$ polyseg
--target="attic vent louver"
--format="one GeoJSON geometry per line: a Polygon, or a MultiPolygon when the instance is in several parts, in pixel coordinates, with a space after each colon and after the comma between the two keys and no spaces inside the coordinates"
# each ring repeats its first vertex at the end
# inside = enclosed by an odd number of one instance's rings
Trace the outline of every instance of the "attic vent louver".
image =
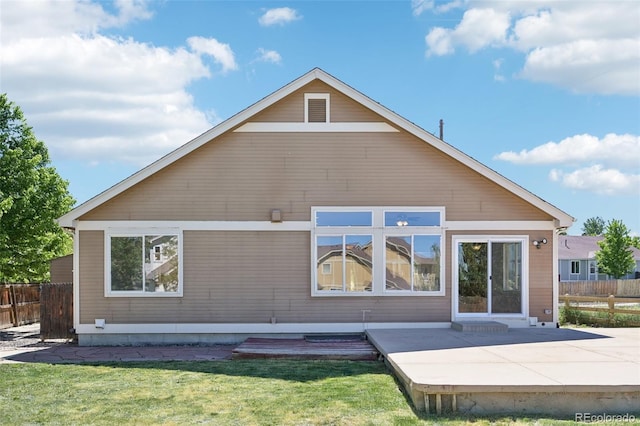
{"type": "Polygon", "coordinates": [[[305,122],[312,123],[327,123],[330,121],[329,94],[319,94],[307,93],[305,96],[305,122]]]}
{"type": "Polygon", "coordinates": [[[326,122],[326,99],[308,99],[308,122],[326,122]]]}

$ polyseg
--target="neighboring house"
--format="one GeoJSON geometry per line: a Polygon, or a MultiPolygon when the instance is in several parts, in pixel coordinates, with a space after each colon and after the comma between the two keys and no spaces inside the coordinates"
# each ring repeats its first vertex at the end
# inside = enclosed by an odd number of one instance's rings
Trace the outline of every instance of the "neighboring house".
{"type": "Polygon", "coordinates": [[[320,69],[316,68],[58,219],[62,226],[74,229],[75,327],[81,344],[237,340],[242,336],[259,334],[360,332],[367,328],[448,326],[453,320],[499,320],[514,326],[553,325],[557,318],[557,230],[571,226],[573,218],[320,69]]]}
{"type": "MultiPolygon", "coordinates": [[[[605,274],[599,272],[596,257],[596,252],[600,250],[598,242],[603,240],[604,236],[577,236],[563,235],[559,237],[558,256],[560,281],[588,281],[607,280],[612,278],[605,274]]],[[[634,272],[621,279],[631,279],[638,278],[638,271],[640,271],[640,250],[632,248],[636,265],[634,272]]]]}

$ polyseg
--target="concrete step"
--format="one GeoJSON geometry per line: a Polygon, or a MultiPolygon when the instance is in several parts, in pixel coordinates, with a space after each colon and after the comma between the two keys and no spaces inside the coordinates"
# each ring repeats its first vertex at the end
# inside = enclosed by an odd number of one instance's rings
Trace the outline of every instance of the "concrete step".
{"type": "Polygon", "coordinates": [[[451,328],[457,331],[467,332],[488,333],[506,333],[508,330],[508,325],[495,321],[455,321],[451,323],[451,328]]]}

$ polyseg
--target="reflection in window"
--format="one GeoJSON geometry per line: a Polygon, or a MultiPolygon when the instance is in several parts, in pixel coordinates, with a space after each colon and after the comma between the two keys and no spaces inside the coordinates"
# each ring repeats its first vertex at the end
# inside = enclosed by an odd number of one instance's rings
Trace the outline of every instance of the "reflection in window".
{"type": "Polygon", "coordinates": [[[142,244],[142,237],[111,237],[111,290],[116,291],[143,291],[142,268],[143,251],[142,244]]]}
{"type": "Polygon", "coordinates": [[[386,227],[393,226],[403,227],[408,226],[440,226],[440,213],[436,211],[415,211],[411,212],[393,211],[387,211],[384,215],[384,224],[386,227]]]}
{"type": "Polygon", "coordinates": [[[367,292],[372,290],[373,271],[372,262],[372,235],[341,235],[339,236],[319,236],[316,243],[317,275],[317,290],[324,291],[367,292]]]}
{"type": "Polygon", "coordinates": [[[179,268],[178,251],[178,235],[146,235],[144,236],[111,236],[111,261],[110,265],[111,273],[111,291],[152,292],[178,292],[178,272],[179,268]]]}
{"type": "Polygon", "coordinates": [[[385,259],[386,266],[385,289],[393,291],[436,291],[440,290],[440,236],[432,235],[407,235],[405,236],[386,236],[385,241],[385,259]]]}

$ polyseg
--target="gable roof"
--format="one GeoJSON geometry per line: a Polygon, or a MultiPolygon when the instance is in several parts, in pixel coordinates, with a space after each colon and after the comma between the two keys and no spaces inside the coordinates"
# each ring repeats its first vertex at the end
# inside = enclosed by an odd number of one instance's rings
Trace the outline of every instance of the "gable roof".
{"type": "MultiPolygon", "coordinates": [[[[576,260],[595,259],[595,253],[600,250],[598,242],[603,240],[604,236],[575,236],[564,235],[559,236],[558,251],[558,260],[576,260]]],[[[640,249],[632,248],[634,260],[639,261],[640,259],[640,249]]]]}
{"type": "Polygon", "coordinates": [[[64,227],[75,228],[75,220],[97,207],[212,140],[246,121],[251,117],[313,81],[319,80],[376,113],[394,125],[406,131],[460,162],[502,187],[555,218],[557,227],[570,227],[574,218],[469,156],[390,110],[317,67],[307,73],[221,123],[108,189],[80,205],[58,219],[58,223],[64,227]]]}

